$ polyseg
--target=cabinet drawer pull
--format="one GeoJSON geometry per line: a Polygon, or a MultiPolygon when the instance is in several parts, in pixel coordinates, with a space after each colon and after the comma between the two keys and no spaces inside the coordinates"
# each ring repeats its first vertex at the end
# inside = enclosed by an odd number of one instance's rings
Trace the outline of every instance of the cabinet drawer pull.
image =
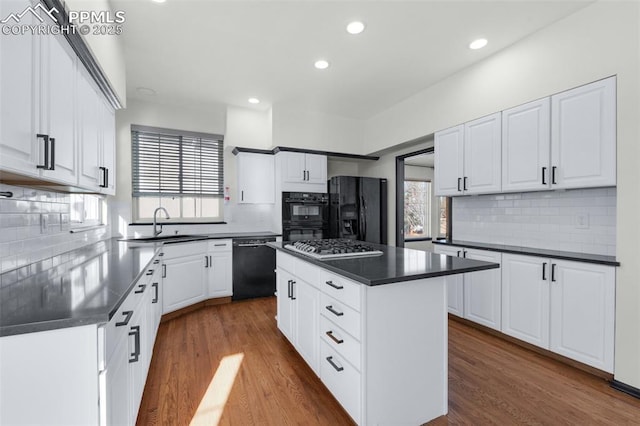
{"type": "Polygon", "coordinates": [[[344,343],[344,340],[342,339],[336,338],[333,334],[333,330],[332,332],[331,330],[326,332],[326,335],[334,341],[335,343],[340,344],[344,343]]]}
{"type": "Polygon", "coordinates": [[[547,184],[545,177],[547,171],[547,167],[542,167],[542,184],[545,185],[547,184]]]}
{"type": "MultiPolygon", "coordinates": [[[[166,270],[166,264],[163,264],[162,267],[162,278],[166,278],[167,277],[166,270]]],[[[163,255],[163,253],[159,254],[162,255],[163,255]]]]}
{"type": "Polygon", "coordinates": [[[159,259],[157,259],[153,261],[153,264],[159,264],[159,259]]]}
{"type": "Polygon", "coordinates": [[[326,309],[332,313],[337,316],[342,316],[345,314],[342,312],[336,311],[333,307],[332,305],[328,305],[327,307],[326,305],[326,309]]]}
{"type": "Polygon", "coordinates": [[[152,285],[153,289],[154,287],[155,293],[154,299],[152,299],[152,303],[154,304],[158,303],[159,299],[159,283],[156,282],[152,283],[152,285]]]}
{"type": "Polygon", "coordinates": [[[154,271],[152,270],[148,270],[146,273],[147,276],[153,275],[154,271]]]}
{"type": "Polygon", "coordinates": [[[135,294],[139,294],[144,293],[145,290],[147,285],[145,284],[140,284],[137,286],[138,288],[139,289],[134,291],[135,294]]]}
{"type": "Polygon", "coordinates": [[[229,244],[225,243],[222,243],[218,244],[214,244],[215,247],[225,247],[229,244]]]}
{"type": "Polygon", "coordinates": [[[39,164],[35,166],[39,169],[49,170],[49,135],[43,134],[37,134],[36,137],[38,138],[42,138],[44,142],[44,164],[39,164]]]}
{"type": "Polygon", "coordinates": [[[125,319],[124,320],[120,322],[116,322],[115,326],[117,327],[129,325],[128,324],[133,314],[133,311],[123,311],[122,313],[125,317],[125,319]]]}
{"type": "Polygon", "coordinates": [[[344,288],[344,286],[332,283],[334,282],[330,280],[331,281],[326,281],[325,283],[330,286],[338,290],[340,290],[344,288]]]}
{"type": "Polygon", "coordinates": [[[329,363],[336,371],[340,372],[344,370],[344,368],[333,361],[333,356],[330,356],[325,359],[329,362],[329,363]]]}
{"type": "Polygon", "coordinates": [[[134,336],[134,351],[130,354],[132,358],[129,358],[129,363],[138,362],[141,353],[140,346],[141,337],[140,339],[140,326],[132,326],[128,336],[134,336]]]}
{"type": "Polygon", "coordinates": [[[556,282],[555,272],[556,270],[556,265],[554,262],[551,266],[551,280],[552,282],[556,282]]]}

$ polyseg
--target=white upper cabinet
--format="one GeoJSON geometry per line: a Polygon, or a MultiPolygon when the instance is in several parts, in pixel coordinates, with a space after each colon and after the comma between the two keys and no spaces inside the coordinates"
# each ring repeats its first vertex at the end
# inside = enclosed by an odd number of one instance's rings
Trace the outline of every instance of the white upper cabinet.
{"type": "Polygon", "coordinates": [[[76,59],[75,54],[62,35],[42,37],[41,64],[41,87],[40,120],[38,120],[38,134],[47,134],[50,142],[49,153],[49,168],[43,170],[42,177],[53,181],[72,185],[76,185],[78,173],[77,166],[77,144],[75,131],[76,109],[76,59]]]}
{"type": "MultiPolygon", "coordinates": [[[[34,37],[28,31],[24,35],[16,36],[0,36],[0,171],[7,171],[34,177],[39,176],[40,171],[36,166],[39,160],[38,153],[38,143],[34,129],[35,107],[38,103],[37,98],[36,71],[39,60],[36,54],[38,50],[37,40],[41,37],[34,37]]],[[[26,0],[2,0],[0,4],[0,16],[5,16],[15,11],[21,11],[30,4],[26,0]]],[[[36,18],[31,14],[26,14],[22,19],[22,23],[31,25],[36,24],[36,18]]]]}
{"type": "Polygon", "coordinates": [[[100,174],[100,124],[99,100],[93,87],[88,79],[83,77],[82,73],[79,73],[78,84],[78,119],[79,151],[80,155],[78,185],[83,187],[99,189],[101,183],[100,174]]]}
{"type": "Polygon", "coordinates": [[[501,115],[497,113],[448,129],[436,133],[434,142],[435,160],[435,196],[448,196],[491,193],[500,192],[501,184],[501,133],[500,129],[501,115]]]}
{"type": "Polygon", "coordinates": [[[435,175],[435,194],[439,196],[450,196],[462,194],[463,159],[464,141],[464,125],[458,126],[435,133],[434,143],[435,163],[434,173],[435,175]]]}
{"type": "Polygon", "coordinates": [[[273,155],[244,152],[239,152],[236,157],[238,186],[238,203],[272,204],[275,203],[275,160],[273,155]]]}
{"type": "Polygon", "coordinates": [[[324,155],[285,151],[280,151],[276,156],[276,176],[280,177],[281,191],[307,192],[318,192],[322,193],[327,192],[327,157],[324,155]]]}
{"type": "Polygon", "coordinates": [[[110,195],[115,195],[116,191],[116,157],[115,112],[112,107],[105,102],[101,100],[99,110],[101,110],[101,140],[102,148],[101,146],[102,182],[102,193],[110,195]]]}
{"type": "Polygon", "coordinates": [[[464,165],[463,188],[465,194],[483,194],[500,192],[501,188],[501,114],[497,113],[464,124],[464,165]]]}
{"type": "Polygon", "coordinates": [[[551,140],[552,152],[551,156],[552,182],[554,188],[569,188],[611,186],[616,185],[616,81],[614,76],[552,96],[551,140]]]}
{"type": "Polygon", "coordinates": [[[550,189],[550,98],[544,98],[502,112],[502,192],[546,190],[550,189]]]}

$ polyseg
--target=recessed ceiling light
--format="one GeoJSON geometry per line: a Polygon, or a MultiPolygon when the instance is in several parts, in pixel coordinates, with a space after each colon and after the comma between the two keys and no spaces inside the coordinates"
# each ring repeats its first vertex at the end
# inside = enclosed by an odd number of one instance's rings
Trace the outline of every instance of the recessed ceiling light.
{"type": "Polygon", "coordinates": [[[364,31],[365,27],[364,23],[359,21],[354,21],[350,23],[349,23],[346,28],[347,32],[351,34],[359,34],[364,31]]]}
{"type": "Polygon", "coordinates": [[[155,90],[150,88],[144,87],[137,87],[136,90],[138,93],[143,95],[150,96],[154,96],[157,94],[155,90]]]}
{"type": "Polygon", "coordinates": [[[329,62],[325,60],[319,60],[314,63],[315,68],[320,69],[325,69],[329,67],[329,62]]]}
{"type": "Polygon", "coordinates": [[[254,97],[252,97],[248,99],[248,102],[252,104],[259,104],[260,102],[260,100],[254,97]]]}
{"type": "Polygon", "coordinates": [[[477,39],[472,42],[469,44],[469,48],[474,50],[482,48],[486,46],[488,42],[486,39],[480,38],[482,39],[477,39]]]}

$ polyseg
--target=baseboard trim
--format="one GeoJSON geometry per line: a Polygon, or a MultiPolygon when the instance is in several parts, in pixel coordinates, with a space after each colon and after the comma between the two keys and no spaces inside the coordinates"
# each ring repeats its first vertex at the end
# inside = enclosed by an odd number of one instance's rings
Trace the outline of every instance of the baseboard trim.
{"type": "Polygon", "coordinates": [[[632,396],[636,398],[640,399],[640,389],[626,384],[621,382],[614,379],[609,383],[612,388],[632,396]]]}
{"type": "Polygon", "coordinates": [[[229,297],[224,297],[205,300],[175,311],[165,314],[161,318],[161,323],[166,322],[181,316],[208,306],[212,306],[229,303],[233,300],[230,295],[229,297]]]}

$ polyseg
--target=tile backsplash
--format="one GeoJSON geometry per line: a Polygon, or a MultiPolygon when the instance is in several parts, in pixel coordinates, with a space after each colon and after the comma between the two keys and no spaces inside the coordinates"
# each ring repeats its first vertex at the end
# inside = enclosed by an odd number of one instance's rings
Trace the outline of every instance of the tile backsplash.
{"type": "Polygon", "coordinates": [[[0,192],[8,191],[13,192],[13,198],[6,198],[0,197],[0,272],[6,272],[26,265],[33,262],[44,260],[68,251],[109,238],[111,233],[109,226],[78,232],[70,233],[70,198],[69,194],[23,187],[0,184],[0,192]]]}
{"type": "Polygon", "coordinates": [[[458,197],[453,199],[452,214],[453,238],[457,240],[491,243],[569,251],[616,256],[616,188],[588,189],[458,197]]]}

